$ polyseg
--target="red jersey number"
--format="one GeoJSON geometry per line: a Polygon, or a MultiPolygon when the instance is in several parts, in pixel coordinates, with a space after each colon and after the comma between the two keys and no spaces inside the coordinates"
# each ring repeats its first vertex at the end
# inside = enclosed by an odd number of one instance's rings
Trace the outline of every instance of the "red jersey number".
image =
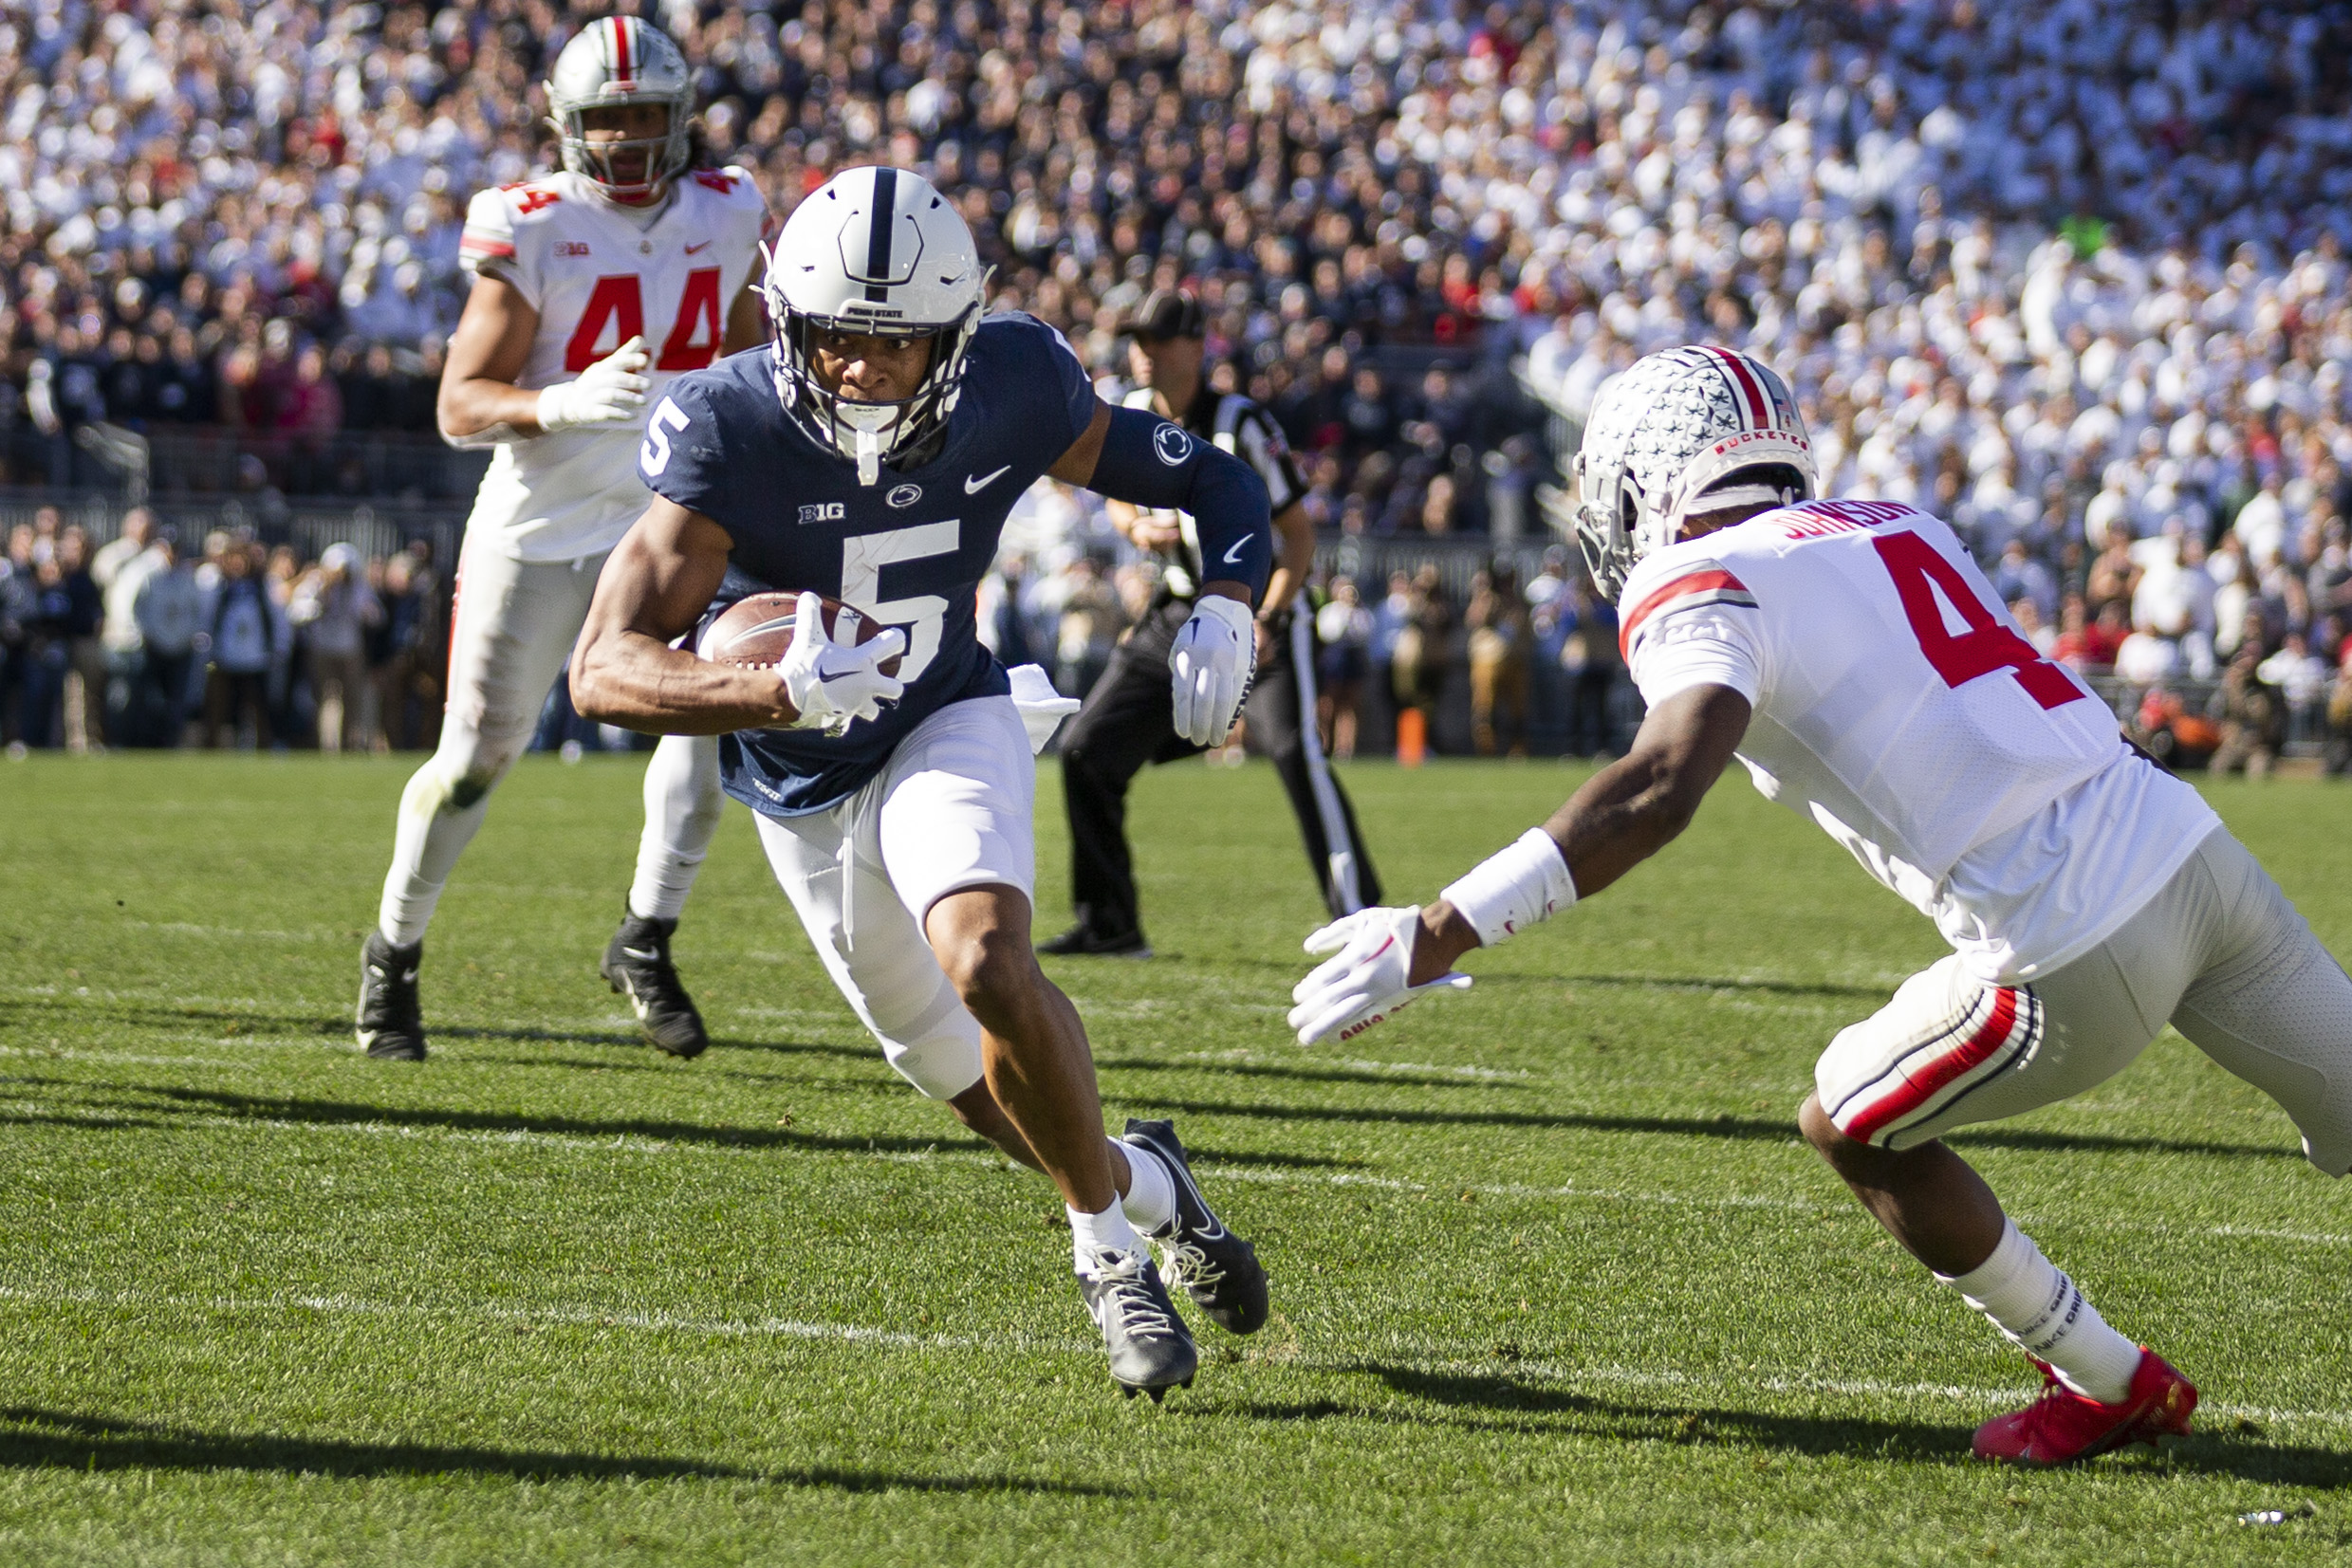
{"type": "MultiPolygon", "coordinates": [[[[641,284],[636,273],[600,276],[580,322],[566,345],[565,369],[577,375],[629,339],[645,335],[641,284]]],[[[655,368],[665,373],[705,368],[716,355],[723,340],[723,319],[719,300],[720,268],[696,268],[689,273],[676,320],[665,340],[655,368]]]]}
{"type": "Polygon", "coordinates": [[[1948,559],[1916,532],[1902,531],[1876,536],[1872,542],[1891,576],[1911,626],[1928,661],[1949,687],[1954,688],[1996,671],[2008,670],[2042,709],[2050,710],[2091,695],[2062,668],[2045,659],[2031,644],[1997,618],[1948,559]],[[1938,588],[1970,629],[1956,636],[1949,630],[1935,595],[1938,588]]]}

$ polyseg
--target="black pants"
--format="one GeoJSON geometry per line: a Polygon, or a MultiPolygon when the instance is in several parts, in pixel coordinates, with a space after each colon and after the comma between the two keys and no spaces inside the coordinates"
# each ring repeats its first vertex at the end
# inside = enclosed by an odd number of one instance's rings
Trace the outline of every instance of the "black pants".
{"type": "MultiPolygon", "coordinates": [[[[1159,601],[1114,654],[1065,736],[1062,751],[1065,800],[1072,842],[1073,900],[1079,924],[1102,937],[1116,937],[1139,930],[1139,901],[1124,828],[1127,789],[1140,766],[1195,756],[1203,749],[1178,735],[1174,727],[1169,652],[1193,608],[1187,600],[1159,601]]],[[[1335,882],[1316,773],[1330,791],[1352,854],[1358,908],[1379,903],[1380,885],[1346,796],[1327,768],[1310,763],[1304,726],[1315,723],[1311,707],[1303,712],[1299,644],[1311,677],[1312,640],[1302,623],[1257,676],[1245,709],[1250,732],[1270,753],[1299,822],[1308,860],[1333,916],[1350,913],[1343,889],[1335,882]]]]}

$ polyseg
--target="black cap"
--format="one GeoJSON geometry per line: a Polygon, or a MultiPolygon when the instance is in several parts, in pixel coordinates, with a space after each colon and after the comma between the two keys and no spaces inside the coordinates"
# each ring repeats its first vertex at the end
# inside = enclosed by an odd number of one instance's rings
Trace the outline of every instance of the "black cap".
{"type": "Polygon", "coordinates": [[[1136,338],[1156,341],[1205,338],[1205,315],[1197,299],[1188,292],[1163,288],[1154,290],[1146,297],[1128,323],[1126,331],[1136,338]]]}

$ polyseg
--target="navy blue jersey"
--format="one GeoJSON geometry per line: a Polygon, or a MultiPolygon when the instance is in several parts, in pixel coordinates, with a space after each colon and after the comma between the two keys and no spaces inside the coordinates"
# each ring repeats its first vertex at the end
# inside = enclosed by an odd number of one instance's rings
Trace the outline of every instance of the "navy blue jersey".
{"type": "Polygon", "coordinates": [[[975,597],[1014,502],[1084,434],[1097,402],[1088,377],[1058,332],[1029,316],[1009,312],[983,320],[969,348],[959,397],[935,457],[912,470],[884,467],[877,485],[860,486],[854,462],[812,438],[783,409],[769,346],[739,353],[674,382],[650,417],[639,470],[650,489],[717,523],[732,538],[731,569],[711,614],[755,591],[811,591],[835,597],[907,636],[903,699],[837,737],[815,730],[754,729],[721,738],[723,784],[730,794],[769,816],[795,816],[829,808],[879,773],[900,738],[948,703],[1009,692],[1006,673],[975,636],[975,597]]]}

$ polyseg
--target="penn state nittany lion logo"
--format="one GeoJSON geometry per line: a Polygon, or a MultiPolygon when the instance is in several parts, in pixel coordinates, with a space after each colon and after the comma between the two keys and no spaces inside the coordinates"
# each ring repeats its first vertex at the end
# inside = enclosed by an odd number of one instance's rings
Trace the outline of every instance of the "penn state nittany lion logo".
{"type": "Polygon", "coordinates": [[[1174,423],[1162,422],[1155,432],[1153,439],[1156,453],[1162,463],[1171,467],[1181,466],[1191,455],[1194,444],[1192,436],[1174,423]]]}

